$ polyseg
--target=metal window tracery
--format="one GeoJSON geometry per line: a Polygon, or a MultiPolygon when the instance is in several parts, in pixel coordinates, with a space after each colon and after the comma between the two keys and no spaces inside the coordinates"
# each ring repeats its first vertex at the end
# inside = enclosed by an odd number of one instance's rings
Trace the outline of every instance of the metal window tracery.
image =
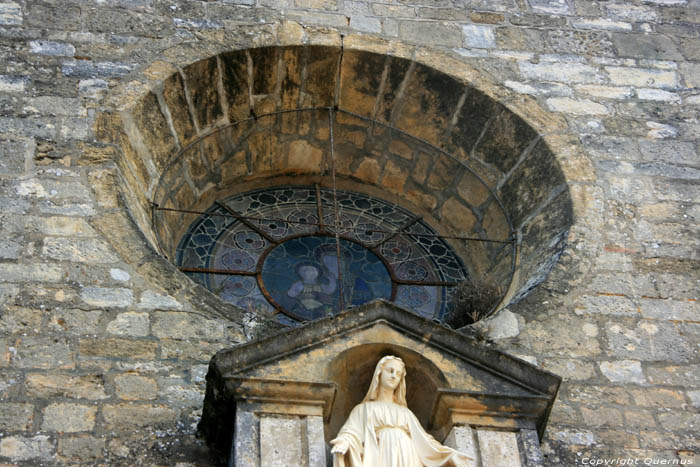
{"type": "Polygon", "coordinates": [[[309,186],[289,186],[262,189],[236,195],[217,202],[194,222],[177,247],[176,262],[180,269],[224,300],[237,306],[273,316],[280,322],[290,325],[324,316],[376,298],[385,298],[429,318],[441,319],[446,312],[452,288],[468,277],[464,265],[448,244],[428,224],[404,208],[360,193],[309,186]]]}

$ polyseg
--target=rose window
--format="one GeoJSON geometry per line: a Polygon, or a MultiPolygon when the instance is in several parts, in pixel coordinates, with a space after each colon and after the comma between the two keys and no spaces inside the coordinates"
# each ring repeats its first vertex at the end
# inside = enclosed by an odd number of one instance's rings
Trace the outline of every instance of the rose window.
{"type": "Polygon", "coordinates": [[[388,300],[428,318],[441,319],[446,312],[453,287],[467,278],[465,266],[449,245],[418,216],[397,205],[359,193],[314,187],[290,187],[262,189],[235,195],[215,203],[190,226],[177,247],[176,262],[180,269],[225,301],[248,310],[275,316],[278,321],[292,325],[330,315],[340,310],[380,298],[388,300]]]}

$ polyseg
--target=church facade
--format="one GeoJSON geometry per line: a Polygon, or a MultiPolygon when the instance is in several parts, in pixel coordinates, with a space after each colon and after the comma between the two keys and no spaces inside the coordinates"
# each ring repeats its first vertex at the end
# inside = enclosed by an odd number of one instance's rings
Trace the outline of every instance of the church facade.
{"type": "MultiPolygon", "coordinates": [[[[283,334],[297,328],[319,340],[343,327],[332,318],[382,307],[409,318],[440,351],[417,355],[414,344],[384,350],[402,354],[409,371],[437,367],[446,375],[423,399],[408,400],[427,419],[440,388],[486,391],[494,413],[514,413],[526,404],[498,408],[494,394],[519,394],[505,380],[541,390],[546,397],[530,430],[540,446],[534,465],[624,465],[691,465],[700,463],[700,227],[700,4],[695,0],[601,1],[579,0],[278,0],[185,1],[143,0],[0,1],[0,464],[215,465],[223,459],[201,421],[224,409],[206,405],[217,363],[241,351],[250,362],[288,359],[283,334]],[[504,377],[482,388],[471,373],[483,365],[504,377]],[[481,309],[468,308],[481,296],[459,300],[465,284],[488,293],[481,309]]],[[[265,377],[323,384],[323,411],[332,412],[335,398],[317,357],[313,366],[264,371],[265,377]]],[[[378,343],[348,353],[358,367],[383,352],[378,343]]],[[[459,422],[468,427],[494,426],[482,413],[459,422]]],[[[324,426],[326,443],[340,426],[337,417],[324,426]]]]}

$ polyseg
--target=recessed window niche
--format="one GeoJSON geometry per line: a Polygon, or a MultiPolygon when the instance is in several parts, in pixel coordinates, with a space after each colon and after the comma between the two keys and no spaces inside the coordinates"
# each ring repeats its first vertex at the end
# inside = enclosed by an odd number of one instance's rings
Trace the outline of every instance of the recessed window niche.
{"type": "MultiPolygon", "coordinates": [[[[204,256],[213,254],[209,269],[240,267],[259,260],[232,251],[218,255],[213,249],[192,264],[183,261],[203,215],[218,211],[250,230],[240,218],[247,217],[274,240],[278,229],[287,229],[289,236],[278,235],[279,246],[266,245],[265,255],[295,270],[295,280],[281,285],[287,292],[260,297],[267,288],[263,260],[250,275],[196,276],[216,295],[233,306],[274,312],[290,324],[309,319],[333,301],[350,306],[369,298],[391,298],[398,304],[428,302],[422,314],[440,319],[446,297],[444,284],[466,278],[485,279],[497,285],[502,297],[490,312],[518,299],[543,280],[563,250],[573,215],[568,187],[558,161],[538,132],[507,107],[472,85],[415,61],[346,48],[308,45],[260,48],[226,52],[184,67],[109,121],[108,137],[118,146],[126,203],[139,226],[155,248],[190,275],[201,274],[184,268],[202,268],[204,256]],[[382,217],[360,220],[360,211],[346,214],[356,217],[353,229],[365,223],[377,224],[344,240],[345,246],[363,256],[368,265],[377,264],[377,271],[369,273],[374,283],[358,281],[357,293],[346,296],[330,292],[330,285],[313,297],[299,274],[304,265],[285,250],[317,240],[297,240],[292,246],[291,235],[309,236],[300,222],[272,224],[227,203],[257,193],[290,187],[327,198],[316,224],[331,216],[324,235],[335,238],[334,225],[345,228],[337,216],[338,195],[363,197],[406,217],[393,223],[382,217]],[[438,253],[433,253],[431,267],[413,268],[391,263],[391,253],[373,250],[375,230],[398,233],[393,242],[408,232],[400,229],[424,229],[450,253],[459,272],[447,277],[438,253]],[[411,292],[402,293],[400,278],[426,276],[439,285],[414,284],[411,292]],[[307,304],[293,311],[294,305],[281,303],[292,298],[307,304]],[[444,287],[426,298],[425,287],[444,287]],[[248,299],[241,302],[230,298],[246,291],[248,299]],[[379,262],[392,280],[381,280],[379,262]]],[[[273,205],[263,219],[287,218],[286,207],[273,205]]],[[[324,279],[321,268],[315,273],[307,263],[307,282],[324,279]]],[[[411,241],[426,253],[434,250],[415,239],[411,241]]],[[[357,269],[347,277],[362,277],[357,269]]],[[[321,252],[317,266],[324,264],[321,252]]]]}

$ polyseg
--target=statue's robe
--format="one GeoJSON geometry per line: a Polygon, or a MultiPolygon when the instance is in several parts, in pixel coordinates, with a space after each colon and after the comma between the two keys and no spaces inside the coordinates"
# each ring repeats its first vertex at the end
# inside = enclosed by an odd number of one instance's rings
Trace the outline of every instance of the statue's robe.
{"type": "Polygon", "coordinates": [[[432,467],[451,465],[450,461],[457,458],[464,461],[470,459],[451,448],[442,445],[438,442],[423,429],[415,415],[406,407],[389,402],[372,401],[359,404],[352,411],[349,417],[331,444],[335,444],[341,440],[347,441],[349,447],[344,456],[334,455],[334,467],[432,467]]]}

